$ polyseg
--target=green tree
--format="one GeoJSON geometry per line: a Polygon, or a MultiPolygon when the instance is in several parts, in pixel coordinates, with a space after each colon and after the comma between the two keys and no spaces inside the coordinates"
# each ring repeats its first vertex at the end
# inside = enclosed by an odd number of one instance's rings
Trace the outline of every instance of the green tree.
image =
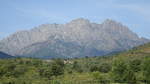
{"type": "Polygon", "coordinates": [[[97,71],[96,72],[92,72],[92,75],[94,79],[95,80],[103,84],[108,84],[108,79],[107,81],[106,76],[97,71]]]}
{"type": "Polygon", "coordinates": [[[137,72],[141,70],[141,60],[139,59],[133,59],[135,60],[131,60],[129,63],[130,70],[131,69],[133,70],[131,71],[137,72]]]}
{"type": "Polygon", "coordinates": [[[99,71],[99,69],[97,65],[91,65],[90,68],[91,73],[92,72],[99,71]]]}
{"type": "Polygon", "coordinates": [[[150,84],[150,58],[146,58],[143,63],[143,67],[142,67],[144,74],[143,72],[144,76],[145,80],[146,80],[147,84],[150,84]]]}
{"type": "Polygon", "coordinates": [[[12,72],[13,72],[16,66],[15,64],[11,63],[12,64],[7,63],[3,65],[0,67],[0,72],[1,78],[3,76],[7,76],[8,77],[13,76],[12,72]]]}
{"type": "Polygon", "coordinates": [[[27,70],[27,66],[23,65],[17,65],[15,69],[14,68],[13,72],[10,73],[12,73],[14,77],[18,77],[22,75],[22,77],[27,70]]]}
{"type": "Polygon", "coordinates": [[[64,74],[64,68],[59,65],[55,64],[54,63],[51,67],[51,71],[53,76],[58,76],[64,74]]]}
{"type": "Polygon", "coordinates": [[[129,69],[126,71],[125,77],[125,81],[129,84],[137,84],[137,81],[136,76],[134,72],[135,71],[133,71],[129,69]]]}
{"type": "Polygon", "coordinates": [[[51,79],[52,75],[53,75],[51,71],[51,68],[49,67],[44,67],[39,69],[39,74],[41,77],[45,77],[46,78],[51,79]]]}
{"type": "Polygon", "coordinates": [[[122,82],[120,83],[125,82],[125,77],[127,69],[127,65],[123,59],[118,59],[114,61],[112,69],[112,74],[111,74],[113,78],[113,80],[117,82],[122,82]]]}
{"type": "Polygon", "coordinates": [[[107,73],[112,70],[110,69],[112,68],[110,64],[106,63],[104,63],[99,66],[99,71],[105,73],[107,73]]]}
{"type": "Polygon", "coordinates": [[[82,68],[77,61],[74,61],[73,65],[73,69],[76,71],[81,73],[82,71],[83,73],[83,69],[82,68]]]}
{"type": "Polygon", "coordinates": [[[66,66],[64,64],[64,60],[60,59],[55,59],[54,62],[55,63],[60,66],[62,67],[66,66]]]}

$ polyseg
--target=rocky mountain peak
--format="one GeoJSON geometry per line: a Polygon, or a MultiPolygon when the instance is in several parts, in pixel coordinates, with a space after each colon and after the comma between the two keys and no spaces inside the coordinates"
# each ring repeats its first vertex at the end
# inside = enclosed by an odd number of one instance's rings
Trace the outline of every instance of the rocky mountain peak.
{"type": "MultiPolygon", "coordinates": [[[[134,34],[135,35],[128,27],[122,24],[121,23],[111,19],[107,19],[101,24],[103,27],[104,28],[108,31],[117,33],[115,32],[119,32],[124,34],[127,33],[134,34]]],[[[137,36],[138,35],[136,35],[136,36],[137,36]]]]}
{"type": "Polygon", "coordinates": [[[119,23],[114,20],[110,19],[106,19],[103,23],[112,24],[110,23],[115,24],[116,24],[119,23]]]}
{"type": "Polygon", "coordinates": [[[105,20],[102,24],[91,23],[89,20],[82,18],[78,18],[66,24],[50,24],[42,25],[30,30],[26,31],[18,32],[0,41],[0,51],[7,53],[11,55],[27,56],[30,57],[49,58],[64,57],[71,58],[75,57],[94,56],[99,56],[111,53],[113,52],[125,50],[145,43],[149,41],[149,40],[139,38],[137,34],[134,33],[125,26],[120,23],[117,22],[109,19],[105,20]]]}
{"type": "Polygon", "coordinates": [[[91,22],[87,19],[82,18],[78,18],[78,19],[73,20],[69,23],[74,24],[87,24],[91,22]]]}

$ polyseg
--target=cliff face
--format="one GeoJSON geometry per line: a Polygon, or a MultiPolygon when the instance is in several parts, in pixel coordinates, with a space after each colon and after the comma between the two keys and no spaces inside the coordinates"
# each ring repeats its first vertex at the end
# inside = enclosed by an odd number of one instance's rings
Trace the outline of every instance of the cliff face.
{"type": "Polygon", "coordinates": [[[92,23],[88,20],[81,18],[80,18],[65,24],[45,24],[35,28],[29,31],[25,31],[17,32],[10,36],[0,41],[0,51],[2,51],[12,55],[27,56],[31,57],[50,58],[60,57],[65,58],[63,57],[70,58],[78,57],[91,56],[99,56],[107,54],[113,52],[129,49],[136,46],[143,44],[150,41],[144,38],[139,38],[136,34],[131,31],[125,26],[115,21],[107,19],[102,24],[92,23]]]}

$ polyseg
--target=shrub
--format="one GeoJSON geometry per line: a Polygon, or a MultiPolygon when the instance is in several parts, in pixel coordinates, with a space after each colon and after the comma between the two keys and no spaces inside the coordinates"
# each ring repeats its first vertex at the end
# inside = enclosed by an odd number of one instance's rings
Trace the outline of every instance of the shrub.
{"type": "Polygon", "coordinates": [[[105,73],[109,73],[107,72],[111,71],[111,65],[107,63],[104,63],[99,66],[99,71],[105,73]]]}

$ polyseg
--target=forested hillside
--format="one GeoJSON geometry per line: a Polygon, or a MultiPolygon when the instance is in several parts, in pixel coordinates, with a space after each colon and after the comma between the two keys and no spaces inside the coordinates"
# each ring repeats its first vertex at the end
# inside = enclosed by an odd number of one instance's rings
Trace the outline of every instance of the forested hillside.
{"type": "Polygon", "coordinates": [[[0,84],[115,84],[113,83],[122,84],[150,84],[150,43],[134,48],[134,49],[119,53],[114,55],[99,57],[91,57],[93,58],[88,57],[84,58],[66,59],[62,59],[44,60],[28,58],[5,59],[0,59],[0,84]]]}
{"type": "Polygon", "coordinates": [[[0,59],[13,58],[14,58],[14,57],[5,53],[1,52],[0,53],[0,59]]]}

